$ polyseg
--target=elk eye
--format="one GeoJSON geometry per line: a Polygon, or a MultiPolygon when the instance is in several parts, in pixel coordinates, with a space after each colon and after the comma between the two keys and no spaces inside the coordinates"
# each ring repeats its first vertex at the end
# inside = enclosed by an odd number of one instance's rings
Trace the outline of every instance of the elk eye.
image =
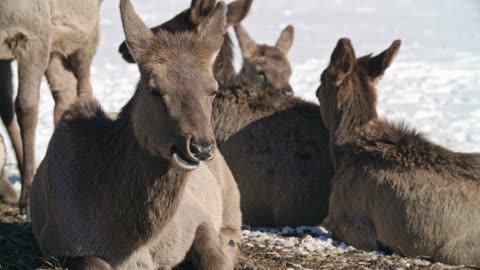
{"type": "Polygon", "coordinates": [[[235,241],[234,240],[230,240],[228,244],[229,244],[230,247],[234,248],[235,246],[235,241]]]}
{"type": "Polygon", "coordinates": [[[216,97],[218,93],[218,91],[213,91],[210,96],[212,97],[216,97]]]}

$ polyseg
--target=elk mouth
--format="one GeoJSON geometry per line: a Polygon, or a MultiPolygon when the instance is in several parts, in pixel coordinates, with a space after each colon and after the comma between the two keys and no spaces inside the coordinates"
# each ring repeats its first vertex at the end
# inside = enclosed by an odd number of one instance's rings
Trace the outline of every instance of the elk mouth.
{"type": "Polygon", "coordinates": [[[194,170],[198,168],[200,163],[198,160],[194,160],[190,159],[181,151],[180,151],[178,147],[174,144],[171,149],[172,159],[175,164],[181,168],[189,171],[194,170]]]}

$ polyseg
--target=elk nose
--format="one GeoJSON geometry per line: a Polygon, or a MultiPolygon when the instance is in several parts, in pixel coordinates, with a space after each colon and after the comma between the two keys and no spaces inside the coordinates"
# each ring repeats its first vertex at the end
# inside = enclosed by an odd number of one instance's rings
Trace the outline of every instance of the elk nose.
{"type": "Polygon", "coordinates": [[[198,145],[192,142],[190,145],[190,151],[194,157],[201,161],[207,161],[212,159],[214,155],[215,148],[215,144],[203,145],[205,146],[198,145]]]}

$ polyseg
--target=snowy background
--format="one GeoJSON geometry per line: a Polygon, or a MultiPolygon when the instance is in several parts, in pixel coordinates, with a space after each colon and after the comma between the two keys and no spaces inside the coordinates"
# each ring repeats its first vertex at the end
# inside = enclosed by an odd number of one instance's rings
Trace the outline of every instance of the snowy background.
{"type": "MultiPolygon", "coordinates": [[[[350,37],[358,56],[373,52],[378,53],[389,46],[394,39],[402,39],[402,47],[399,56],[378,86],[380,112],[382,116],[396,120],[403,120],[427,134],[434,141],[455,150],[469,152],[480,151],[480,1],[474,0],[451,1],[425,0],[416,1],[410,0],[310,0],[306,1],[276,0],[255,0],[250,15],[244,22],[252,37],[260,43],[274,44],[281,30],[288,24],[294,24],[296,32],[295,43],[290,55],[294,72],[291,82],[297,95],[311,101],[317,102],[314,94],[318,84],[320,73],[327,65],[333,49],[339,37],[350,37]]],[[[119,16],[118,0],[105,0],[102,5],[101,18],[102,37],[92,69],[92,82],[95,94],[107,111],[118,111],[131,96],[138,77],[136,66],[126,64],[117,52],[118,46],[123,39],[119,16]]],[[[131,0],[148,25],[153,26],[165,21],[189,6],[191,0],[131,0]]],[[[53,130],[53,103],[46,81],[41,88],[41,101],[39,121],[37,132],[37,162],[41,161],[53,130]]],[[[238,68],[241,63],[241,58],[237,49],[236,62],[238,68]]],[[[13,163],[13,156],[10,148],[8,162],[13,163]]],[[[2,126],[0,131],[5,134],[2,126]]]]}

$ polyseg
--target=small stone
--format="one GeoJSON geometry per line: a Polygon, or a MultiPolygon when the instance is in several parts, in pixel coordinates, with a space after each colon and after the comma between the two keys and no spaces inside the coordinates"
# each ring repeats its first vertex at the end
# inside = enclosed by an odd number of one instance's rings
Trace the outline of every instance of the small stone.
{"type": "Polygon", "coordinates": [[[288,248],[296,246],[297,243],[296,242],[293,238],[290,238],[286,240],[283,244],[283,246],[288,248]]]}
{"type": "Polygon", "coordinates": [[[286,264],[292,268],[289,269],[303,269],[303,267],[301,265],[292,263],[291,263],[286,264]]]}
{"type": "Polygon", "coordinates": [[[309,243],[306,243],[304,246],[304,247],[307,251],[312,252],[316,250],[316,248],[313,244],[309,243]]]}
{"type": "Polygon", "coordinates": [[[303,240],[307,242],[309,242],[313,241],[313,237],[310,235],[306,235],[303,240]]]}

